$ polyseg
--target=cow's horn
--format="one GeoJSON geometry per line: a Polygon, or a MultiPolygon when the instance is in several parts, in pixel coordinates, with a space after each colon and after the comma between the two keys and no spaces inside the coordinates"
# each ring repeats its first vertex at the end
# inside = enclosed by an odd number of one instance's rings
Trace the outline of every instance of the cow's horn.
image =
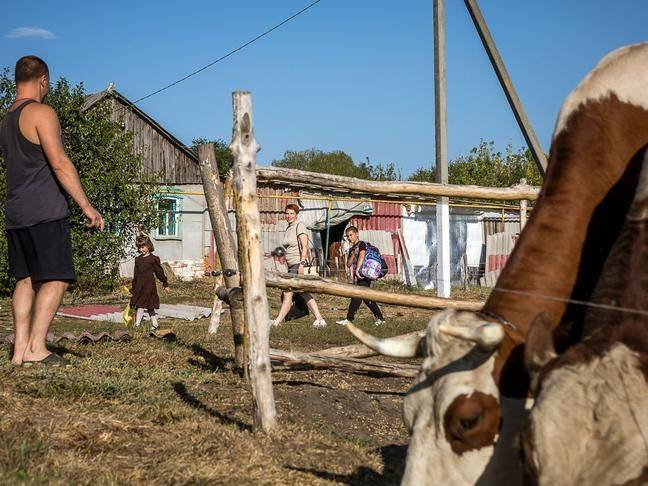
{"type": "Polygon", "coordinates": [[[488,322],[475,327],[456,326],[451,324],[444,323],[439,326],[439,330],[444,333],[458,338],[474,342],[480,347],[486,350],[491,350],[497,347],[503,340],[505,333],[502,325],[498,323],[488,322]]]}
{"type": "Polygon", "coordinates": [[[420,343],[424,335],[416,335],[405,337],[397,337],[381,339],[369,334],[349,323],[346,327],[357,339],[365,345],[381,355],[398,358],[411,358],[421,356],[421,352],[419,348],[420,343]]]}

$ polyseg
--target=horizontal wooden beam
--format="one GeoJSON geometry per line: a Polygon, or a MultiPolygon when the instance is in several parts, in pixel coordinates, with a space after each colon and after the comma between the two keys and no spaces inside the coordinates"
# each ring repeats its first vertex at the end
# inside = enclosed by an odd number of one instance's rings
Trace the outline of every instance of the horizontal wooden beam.
{"type": "Polygon", "coordinates": [[[270,348],[270,359],[274,362],[288,367],[303,366],[311,366],[317,368],[335,369],[352,372],[372,373],[410,378],[416,377],[421,366],[402,363],[392,363],[373,361],[369,361],[361,359],[333,357],[295,351],[287,351],[270,348]]]}
{"type": "Polygon", "coordinates": [[[257,167],[257,177],[259,182],[303,185],[307,187],[317,186],[323,189],[333,191],[367,195],[378,195],[397,200],[405,200],[412,201],[417,198],[446,197],[454,197],[512,201],[513,200],[537,200],[540,191],[539,187],[522,184],[507,188],[416,182],[388,181],[371,181],[355,178],[290,169],[273,167],[257,167]]]}
{"type": "Polygon", "coordinates": [[[413,294],[403,294],[385,291],[338,282],[332,280],[314,276],[306,276],[284,273],[266,272],[266,286],[291,291],[302,291],[332,295],[351,298],[355,297],[374,301],[379,303],[434,310],[448,308],[477,311],[482,309],[484,303],[479,301],[473,301],[457,300],[413,294]]]}

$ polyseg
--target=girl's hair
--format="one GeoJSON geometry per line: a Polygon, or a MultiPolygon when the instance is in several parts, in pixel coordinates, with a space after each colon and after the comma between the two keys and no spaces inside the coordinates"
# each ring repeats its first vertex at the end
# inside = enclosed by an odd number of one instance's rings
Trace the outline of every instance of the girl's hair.
{"type": "Polygon", "coordinates": [[[136,237],[136,246],[139,250],[140,247],[144,246],[148,247],[150,253],[154,252],[154,246],[152,242],[148,236],[144,235],[140,235],[136,237]]]}
{"type": "Polygon", "coordinates": [[[291,203],[291,204],[286,205],[285,210],[292,210],[296,213],[294,214],[299,214],[300,210],[299,206],[291,203]]]}

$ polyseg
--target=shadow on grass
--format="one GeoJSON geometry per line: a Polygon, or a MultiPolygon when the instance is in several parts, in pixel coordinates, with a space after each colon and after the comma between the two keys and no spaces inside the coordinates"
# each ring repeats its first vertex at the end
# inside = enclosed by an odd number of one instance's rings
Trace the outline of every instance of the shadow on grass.
{"type": "Polygon", "coordinates": [[[48,343],[47,348],[51,351],[62,356],[64,354],[69,354],[73,356],[81,358],[86,358],[91,354],[88,352],[80,352],[71,350],[59,344],[48,343]]]}
{"type": "Polygon", "coordinates": [[[278,380],[273,382],[273,385],[284,385],[292,387],[305,386],[310,386],[314,387],[327,389],[331,390],[335,390],[338,388],[331,386],[317,383],[309,381],[295,380],[278,380]]]}
{"type": "Polygon", "coordinates": [[[319,478],[353,486],[373,485],[377,484],[386,485],[399,485],[405,469],[407,446],[403,445],[392,444],[378,449],[381,455],[384,466],[384,471],[382,474],[372,469],[365,466],[361,466],[353,473],[348,475],[335,473],[309,468],[304,468],[285,466],[289,469],[306,473],[311,474],[319,478]]]}
{"type": "MultiPolygon", "coordinates": [[[[68,354],[80,358],[86,358],[91,353],[85,352],[80,352],[71,350],[59,344],[49,343],[48,341],[47,346],[48,350],[62,356],[65,354],[68,354]]],[[[13,344],[5,343],[5,353],[3,353],[8,361],[12,360],[14,348],[13,344]]]]}
{"type": "Polygon", "coordinates": [[[205,361],[204,363],[198,360],[194,357],[188,357],[187,362],[192,365],[200,368],[206,371],[210,371],[214,372],[219,371],[232,371],[234,360],[230,357],[221,357],[216,355],[199,344],[193,343],[189,344],[181,340],[177,340],[171,344],[181,346],[189,350],[197,357],[202,357],[205,361]]]}
{"type": "Polygon", "coordinates": [[[370,395],[379,395],[406,397],[406,392],[391,391],[371,390],[358,390],[361,392],[370,395]]]}
{"type": "Polygon", "coordinates": [[[193,358],[189,358],[188,362],[194,366],[198,366],[208,371],[230,370],[234,361],[232,358],[224,358],[216,355],[199,345],[194,343],[189,347],[195,355],[201,357],[205,360],[205,364],[193,358]]]}
{"type": "Polygon", "coordinates": [[[251,432],[252,428],[250,425],[228,416],[218,411],[211,408],[203,403],[197,398],[189,393],[184,383],[180,382],[173,383],[173,388],[175,392],[180,398],[184,402],[191,407],[206,413],[211,416],[218,419],[222,423],[228,425],[235,425],[239,430],[251,432]]]}

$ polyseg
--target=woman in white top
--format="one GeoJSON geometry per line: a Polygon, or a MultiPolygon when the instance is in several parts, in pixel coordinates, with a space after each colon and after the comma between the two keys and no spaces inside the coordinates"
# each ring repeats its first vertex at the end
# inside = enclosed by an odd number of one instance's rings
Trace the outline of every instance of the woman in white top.
{"type": "MultiPolygon", "coordinates": [[[[309,247],[309,242],[304,223],[298,221],[297,216],[299,212],[299,207],[295,204],[287,204],[285,211],[285,215],[288,225],[284,236],[283,245],[285,249],[285,255],[289,273],[300,274],[304,274],[304,266],[308,263],[309,247]]],[[[316,302],[309,293],[301,292],[301,297],[304,301],[316,319],[313,323],[313,327],[324,327],[328,324],[322,317],[316,302]]],[[[289,312],[293,302],[294,292],[284,292],[282,304],[278,316],[273,322],[273,326],[279,326],[289,312]]]]}

